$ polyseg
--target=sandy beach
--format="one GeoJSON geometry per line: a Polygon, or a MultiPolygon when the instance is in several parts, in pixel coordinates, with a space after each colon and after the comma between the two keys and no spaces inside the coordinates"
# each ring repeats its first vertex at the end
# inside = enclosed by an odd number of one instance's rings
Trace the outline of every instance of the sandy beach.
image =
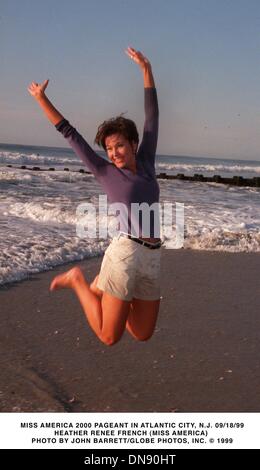
{"type": "MultiPolygon", "coordinates": [[[[48,289],[53,276],[72,266],[64,266],[51,271],[31,276],[28,280],[4,286],[0,289],[1,304],[1,351],[0,412],[199,412],[260,412],[260,303],[259,280],[260,254],[255,254],[163,249],[162,262],[162,302],[156,331],[152,339],[147,342],[137,342],[126,333],[118,344],[112,347],[104,346],[89,328],[79,304],[71,289],[50,293],[48,289]]],[[[89,282],[98,273],[102,257],[89,259],[77,264],[82,267],[89,282]]]]}

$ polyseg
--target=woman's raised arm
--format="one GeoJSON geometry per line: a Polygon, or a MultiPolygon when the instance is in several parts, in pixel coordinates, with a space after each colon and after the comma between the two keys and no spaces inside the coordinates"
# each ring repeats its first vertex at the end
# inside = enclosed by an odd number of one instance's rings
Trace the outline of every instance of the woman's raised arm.
{"type": "Polygon", "coordinates": [[[82,136],[78,132],[60,113],[49,100],[45,94],[45,90],[48,84],[49,80],[45,80],[42,84],[38,84],[33,81],[28,88],[29,93],[33,96],[40,106],[49,120],[64,137],[77,155],[78,155],[88,168],[96,177],[100,183],[103,177],[104,168],[111,164],[102,158],[93,150],[82,136]]]}
{"type": "Polygon", "coordinates": [[[155,156],[158,136],[159,116],[159,112],[157,96],[151,65],[149,61],[141,52],[129,47],[125,51],[132,60],[139,65],[143,73],[144,81],[144,98],[145,118],[143,136],[138,152],[138,158],[149,162],[149,165],[154,168],[155,156]]]}
{"type": "Polygon", "coordinates": [[[32,82],[28,88],[29,93],[30,93],[37,102],[42,109],[49,120],[52,124],[56,125],[64,119],[64,118],[59,112],[53,105],[50,101],[45,94],[45,90],[48,86],[49,80],[45,80],[42,84],[39,84],[35,82],[32,82]]]}

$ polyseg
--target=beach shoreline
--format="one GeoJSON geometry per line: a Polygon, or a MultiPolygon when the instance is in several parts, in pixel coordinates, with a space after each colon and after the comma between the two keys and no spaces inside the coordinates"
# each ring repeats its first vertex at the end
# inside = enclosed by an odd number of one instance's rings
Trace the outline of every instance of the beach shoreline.
{"type": "Polygon", "coordinates": [[[154,336],[147,342],[137,342],[126,333],[118,344],[110,348],[101,343],[90,329],[75,295],[69,290],[49,292],[49,285],[54,276],[76,264],[82,267],[88,281],[92,280],[99,271],[102,256],[60,266],[52,270],[29,276],[28,280],[7,284],[0,287],[1,305],[1,357],[0,412],[259,412],[260,360],[259,348],[260,332],[260,298],[258,285],[260,261],[260,253],[239,253],[193,250],[164,250],[162,254],[162,300],[158,322],[154,336]]]}

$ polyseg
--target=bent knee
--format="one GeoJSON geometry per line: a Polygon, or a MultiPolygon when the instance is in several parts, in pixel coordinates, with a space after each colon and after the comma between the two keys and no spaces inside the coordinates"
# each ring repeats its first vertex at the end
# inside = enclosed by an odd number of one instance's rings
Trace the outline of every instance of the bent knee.
{"type": "Polygon", "coordinates": [[[149,340],[153,335],[153,333],[154,331],[145,333],[141,334],[138,334],[138,336],[136,336],[136,339],[139,341],[144,342],[149,340]]]}
{"type": "Polygon", "coordinates": [[[105,335],[107,336],[103,336],[100,338],[103,343],[108,346],[112,346],[119,342],[119,339],[120,341],[122,335],[120,336],[112,336],[108,335],[110,336],[105,335]]]}

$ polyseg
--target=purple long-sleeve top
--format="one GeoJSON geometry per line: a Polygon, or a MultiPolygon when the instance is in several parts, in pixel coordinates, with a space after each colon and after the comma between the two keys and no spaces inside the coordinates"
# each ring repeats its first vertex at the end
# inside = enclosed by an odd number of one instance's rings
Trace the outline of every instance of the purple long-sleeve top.
{"type": "Polygon", "coordinates": [[[143,137],[136,155],[136,173],[134,174],[130,169],[124,168],[118,168],[112,163],[99,156],[90,146],[86,141],[70,123],[65,118],[56,125],[57,130],[61,132],[68,142],[76,154],[86,165],[88,169],[95,177],[106,194],[109,203],[123,203],[126,210],[119,210],[118,217],[120,231],[128,233],[138,237],[160,237],[159,198],[159,186],[156,178],[155,167],[155,158],[158,135],[158,129],[159,113],[158,108],[157,93],[155,88],[144,88],[145,119],[143,137]],[[141,217],[137,204],[148,203],[146,214],[148,214],[148,220],[143,211],[141,217]]]}

